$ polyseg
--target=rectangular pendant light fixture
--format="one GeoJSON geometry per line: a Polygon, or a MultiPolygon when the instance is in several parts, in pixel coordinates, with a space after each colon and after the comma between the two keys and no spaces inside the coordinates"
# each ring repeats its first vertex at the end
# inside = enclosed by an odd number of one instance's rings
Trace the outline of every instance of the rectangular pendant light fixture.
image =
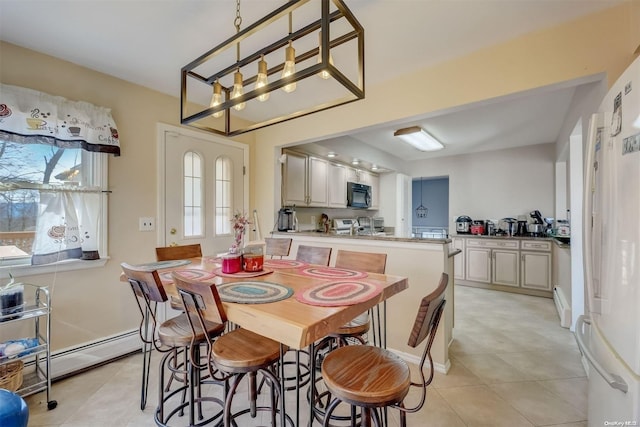
{"type": "Polygon", "coordinates": [[[443,144],[419,126],[410,127],[401,129],[394,132],[394,135],[421,151],[436,151],[444,148],[443,144]]]}
{"type": "Polygon", "coordinates": [[[364,98],[364,29],[342,0],[287,0],[283,5],[245,28],[236,27],[236,34],[181,68],[181,123],[226,136],[233,136],[362,99],[364,98]]]}

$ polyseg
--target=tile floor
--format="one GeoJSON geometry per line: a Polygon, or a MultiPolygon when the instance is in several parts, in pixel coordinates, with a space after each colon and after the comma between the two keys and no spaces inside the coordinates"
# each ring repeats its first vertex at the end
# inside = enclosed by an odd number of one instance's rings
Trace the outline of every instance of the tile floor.
{"type": "MultiPolygon", "coordinates": [[[[531,426],[586,427],[586,388],[587,382],[573,334],[560,326],[553,302],[549,299],[457,286],[455,290],[456,319],[453,342],[450,348],[451,368],[447,376],[437,373],[427,396],[427,402],[421,411],[408,416],[409,426],[440,426],[445,427],[470,426],[531,426]]],[[[135,355],[55,383],[52,392],[59,405],[56,409],[47,412],[45,392],[30,396],[26,399],[30,409],[30,426],[72,427],[154,426],[153,410],[156,400],[154,382],[150,387],[149,403],[144,411],[139,410],[139,380],[141,356],[135,355]]],[[[390,411],[391,426],[398,426],[397,412],[390,411]]],[[[242,406],[245,393],[239,393],[236,403],[242,406]]],[[[287,396],[287,405],[295,403],[295,396],[287,396]]],[[[240,427],[249,424],[244,420],[240,427]]]]}

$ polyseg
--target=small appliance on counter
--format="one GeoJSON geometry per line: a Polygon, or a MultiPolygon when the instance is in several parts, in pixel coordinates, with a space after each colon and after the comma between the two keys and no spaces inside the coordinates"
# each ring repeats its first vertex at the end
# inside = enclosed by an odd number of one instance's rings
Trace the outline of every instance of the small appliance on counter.
{"type": "Polygon", "coordinates": [[[456,232],[460,234],[470,234],[471,232],[472,219],[468,216],[459,216],[456,220],[456,232]]]}
{"type": "Polygon", "coordinates": [[[373,221],[372,225],[374,233],[375,232],[381,233],[385,232],[384,218],[382,217],[373,217],[372,221],[373,221]]]}
{"type": "Polygon", "coordinates": [[[471,224],[470,229],[471,234],[477,235],[481,235],[485,234],[485,221],[481,220],[473,220],[471,224]]]}
{"type": "Polygon", "coordinates": [[[341,235],[350,235],[355,233],[359,226],[358,221],[353,219],[334,219],[334,225],[335,233],[341,235]]]}
{"type": "Polygon", "coordinates": [[[570,237],[570,228],[569,221],[567,220],[559,220],[555,221],[555,236],[564,237],[570,237]]]}
{"type": "Polygon", "coordinates": [[[277,230],[282,232],[283,231],[296,231],[297,220],[296,218],[295,209],[291,208],[281,208],[278,213],[277,230]]]}
{"type": "Polygon", "coordinates": [[[500,233],[498,234],[511,237],[516,235],[517,229],[517,220],[514,218],[502,218],[499,222],[498,226],[500,233]]]}

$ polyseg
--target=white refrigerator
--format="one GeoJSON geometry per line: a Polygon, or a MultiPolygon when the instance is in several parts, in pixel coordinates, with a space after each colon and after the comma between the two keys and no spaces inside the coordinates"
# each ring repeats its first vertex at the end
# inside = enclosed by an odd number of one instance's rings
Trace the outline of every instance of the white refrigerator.
{"type": "Polygon", "coordinates": [[[584,251],[587,313],[579,318],[576,327],[576,337],[584,358],[588,363],[589,378],[588,395],[588,425],[593,427],[610,426],[640,426],[640,57],[621,76],[605,97],[597,113],[592,116],[589,128],[584,193],[584,251]]]}

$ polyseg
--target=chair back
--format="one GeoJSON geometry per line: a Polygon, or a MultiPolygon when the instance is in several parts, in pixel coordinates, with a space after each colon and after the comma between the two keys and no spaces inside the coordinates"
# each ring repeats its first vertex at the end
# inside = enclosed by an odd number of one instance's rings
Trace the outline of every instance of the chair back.
{"type": "Polygon", "coordinates": [[[157,271],[124,263],[122,263],[121,267],[131,286],[134,292],[139,297],[147,298],[149,302],[166,302],[168,298],[157,271]]]}
{"type": "Polygon", "coordinates": [[[296,255],[296,260],[316,265],[321,265],[328,266],[330,258],[332,248],[319,247],[303,245],[299,245],[296,255]]]}
{"type": "Polygon", "coordinates": [[[383,253],[356,252],[354,251],[338,250],[335,263],[335,267],[348,269],[365,272],[384,274],[386,269],[386,264],[387,254],[383,253]]]}
{"type": "Polygon", "coordinates": [[[418,345],[423,342],[426,337],[429,336],[429,341],[426,350],[429,353],[446,301],[444,298],[444,292],[448,283],[448,274],[442,273],[438,287],[433,292],[426,296],[421,301],[420,306],[408,341],[408,345],[415,348],[418,345]]]}
{"type": "Polygon", "coordinates": [[[265,238],[266,248],[264,253],[272,258],[278,256],[281,258],[289,255],[292,242],[292,238],[265,238]]]}
{"type": "Polygon", "coordinates": [[[156,247],[156,261],[162,261],[177,260],[193,258],[202,257],[201,244],[193,244],[189,245],[174,246],[162,247],[156,247]]]}
{"type": "Polygon", "coordinates": [[[226,314],[220,298],[215,284],[193,280],[180,275],[179,272],[173,272],[172,275],[174,283],[182,299],[185,309],[189,316],[194,315],[198,317],[201,321],[201,325],[205,331],[204,324],[204,320],[219,324],[224,324],[227,320],[226,314]]]}

